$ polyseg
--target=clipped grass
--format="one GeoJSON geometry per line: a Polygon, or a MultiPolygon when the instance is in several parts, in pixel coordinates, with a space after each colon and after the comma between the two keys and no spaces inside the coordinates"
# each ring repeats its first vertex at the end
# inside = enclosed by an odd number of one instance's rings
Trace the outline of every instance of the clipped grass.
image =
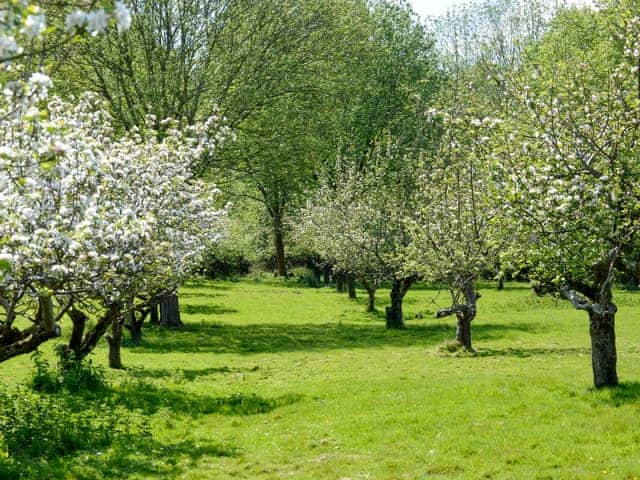
{"type": "MultiPolygon", "coordinates": [[[[535,297],[525,285],[510,284],[501,293],[485,287],[473,327],[475,354],[448,352],[441,347],[454,335],[453,319],[436,320],[432,314],[447,303],[447,295],[422,287],[409,292],[405,307],[408,328],[403,331],[385,331],[382,314],[364,314],[365,294],[354,302],[328,288],[314,289],[264,280],[244,280],[237,282],[194,282],[181,291],[181,307],[186,326],[176,332],[147,327],[142,347],[126,347],[122,355],[127,370],[107,372],[112,387],[98,395],[87,393],[80,400],[93,407],[102,403],[147,418],[154,437],[48,462],[34,460],[25,470],[30,478],[333,479],[632,479],[640,477],[640,294],[618,291],[618,338],[620,389],[598,391],[592,389],[587,317],[560,300],[535,297]]],[[[26,380],[33,368],[25,356],[2,364],[0,380],[11,385],[26,380]]],[[[106,348],[102,343],[94,358],[97,364],[105,364],[106,348]]],[[[378,293],[380,311],[384,308],[388,291],[378,293]]],[[[42,348],[48,356],[54,344],[42,348]]]]}

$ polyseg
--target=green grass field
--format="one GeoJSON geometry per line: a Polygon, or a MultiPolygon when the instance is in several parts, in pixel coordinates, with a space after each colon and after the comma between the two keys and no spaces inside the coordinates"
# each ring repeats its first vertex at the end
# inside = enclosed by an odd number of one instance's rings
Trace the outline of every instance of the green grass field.
{"type": "MultiPolygon", "coordinates": [[[[365,314],[365,294],[354,302],[328,288],[314,289],[268,281],[245,281],[190,284],[181,291],[181,306],[186,326],[177,332],[147,327],[142,347],[123,349],[124,371],[108,371],[111,389],[106,396],[123,411],[148,418],[154,437],[140,442],[115,443],[106,451],[91,451],[49,462],[34,460],[32,476],[41,478],[274,479],[634,479],[640,476],[640,294],[618,292],[618,363],[622,386],[614,390],[593,391],[586,313],[573,311],[566,302],[535,297],[526,285],[511,284],[502,292],[485,287],[473,328],[476,356],[443,353],[443,343],[454,336],[453,319],[435,320],[432,312],[447,304],[447,294],[418,288],[408,293],[405,308],[408,328],[403,331],[385,331],[382,314],[365,314]]],[[[33,368],[29,357],[22,357],[2,364],[0,381],[10,385],[26,381],[33,368]]],[[[93,358],[97,364],[106,364],[106,344],[101,343],[93,358]]],[[[388,291],[379,291],[379,309],[383,311],[388,291]]],[[[84,401],[99,405],[102,400],[89,395],[84,401]]],[[[46,344],[42,349],[49,356],[54,344],[46,344]]]]}

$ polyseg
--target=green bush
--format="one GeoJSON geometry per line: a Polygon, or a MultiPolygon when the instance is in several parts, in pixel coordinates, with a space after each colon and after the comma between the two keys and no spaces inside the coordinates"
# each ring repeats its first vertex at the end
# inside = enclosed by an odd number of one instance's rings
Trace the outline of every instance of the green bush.
{"type": "Polygon", "coordinates": [[[56,353],[58,358],[55,368],[43,357],[39,349],[32,354],[35,370],[29,384],[34,391],[49,393],[88,391],[94,392],[104,390],[108,387],[105,376],[105,372],[102,367],[94,365],[89,357],[81,361],[76,361],[73,357],[67,358],[63,357],[62,350],[57,349],[56,353]]]}
{"type": "Polygon", "coordinates": [[[96,405],[79,402],[67,396],[38,395],[22,388],[10,391],[0,387],[0,443],[3,449],[2,456],[6,458],[53,458],[69,455],[80,450],[94,450],[107,448],[115,441],[129,441],[150,435],[148,426],[144,421],[136,422],[113,407],[103,403],[96,405]]]}

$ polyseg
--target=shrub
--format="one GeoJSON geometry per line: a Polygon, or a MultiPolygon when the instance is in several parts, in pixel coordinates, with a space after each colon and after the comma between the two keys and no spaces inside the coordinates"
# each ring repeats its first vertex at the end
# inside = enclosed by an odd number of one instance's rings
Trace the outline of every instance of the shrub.
{"type": "Polygon", "coordinates": [[[90,358],[78,361],[73,358],[64,358],[62,350],[56,350],[57,360],[56,366],[52,367],[39,350],[32,354],[35,370],[29,384],[33,390],[48,393],[90,391],[94,392],[104,390],[108,387],[105,376],[104,368],[93,364],[90,358]]]}
{"type": "Polygon", "coordinates": [[[4,457],[54,458],[71,454],[77,451],[103,449],[109,446],[115,441],[130,441],[150,436],[149,427],[144,421],[132,421],[131,417],[106,404],[93,405],[82,404],[66,396],[37,395],[24,389],[9,391],[3,388],[0,391],[0,438],[4,457]]]}

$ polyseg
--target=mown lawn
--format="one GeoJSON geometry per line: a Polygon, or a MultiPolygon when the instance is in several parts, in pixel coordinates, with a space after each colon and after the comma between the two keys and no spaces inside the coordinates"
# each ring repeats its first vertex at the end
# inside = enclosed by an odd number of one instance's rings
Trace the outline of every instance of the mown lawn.
{"type": "MultiPolygon", "coordinates": [[[[123,349],[124,371],[107,372],[112,386],[107,396],[124,410],[148,417],[153,438],[116,444],[104,451],[89,451],[55,461],[32,461],[30,476],[43,478],[326,479],[567,479],[640,479],[640,294],[617,291],[619,372],[623,385],[615,390],[593,391],[592,385],[587,318],[562,301],[535,297],[526,285],[509,284],[504,291],[483,288],[478,317],[473,325],[476,356],[443,353],[442,344],[454,334],[453,319],[435,320],[432,312],[448,303],[446,294],[419,288],[409,292],[405,306],[408,328],[399,332],[385,331],[382,314],[364,314],[365,296],[354,302],[328,288],[316,289],[267,281],[244,280],[239,282],[205,282],[186,286],[180,294],[185,327],[175,332],[147,327],[143,346],[123,349]]],[[[28,378],[32,369],[30,358],[18,358],[1,365],[0,380],[11,386],[28,378]]],[[[93,360],[105,365],[106,349],[102,343],[93,360]]],[[[379,292],[379,309],[383,310],[388,291],[379,292]]],[[[99,405],[100,399],[89,395],[84,401],[99,405]]],[[[42,348],[50,356],[53,343],[42,348]]]]}

